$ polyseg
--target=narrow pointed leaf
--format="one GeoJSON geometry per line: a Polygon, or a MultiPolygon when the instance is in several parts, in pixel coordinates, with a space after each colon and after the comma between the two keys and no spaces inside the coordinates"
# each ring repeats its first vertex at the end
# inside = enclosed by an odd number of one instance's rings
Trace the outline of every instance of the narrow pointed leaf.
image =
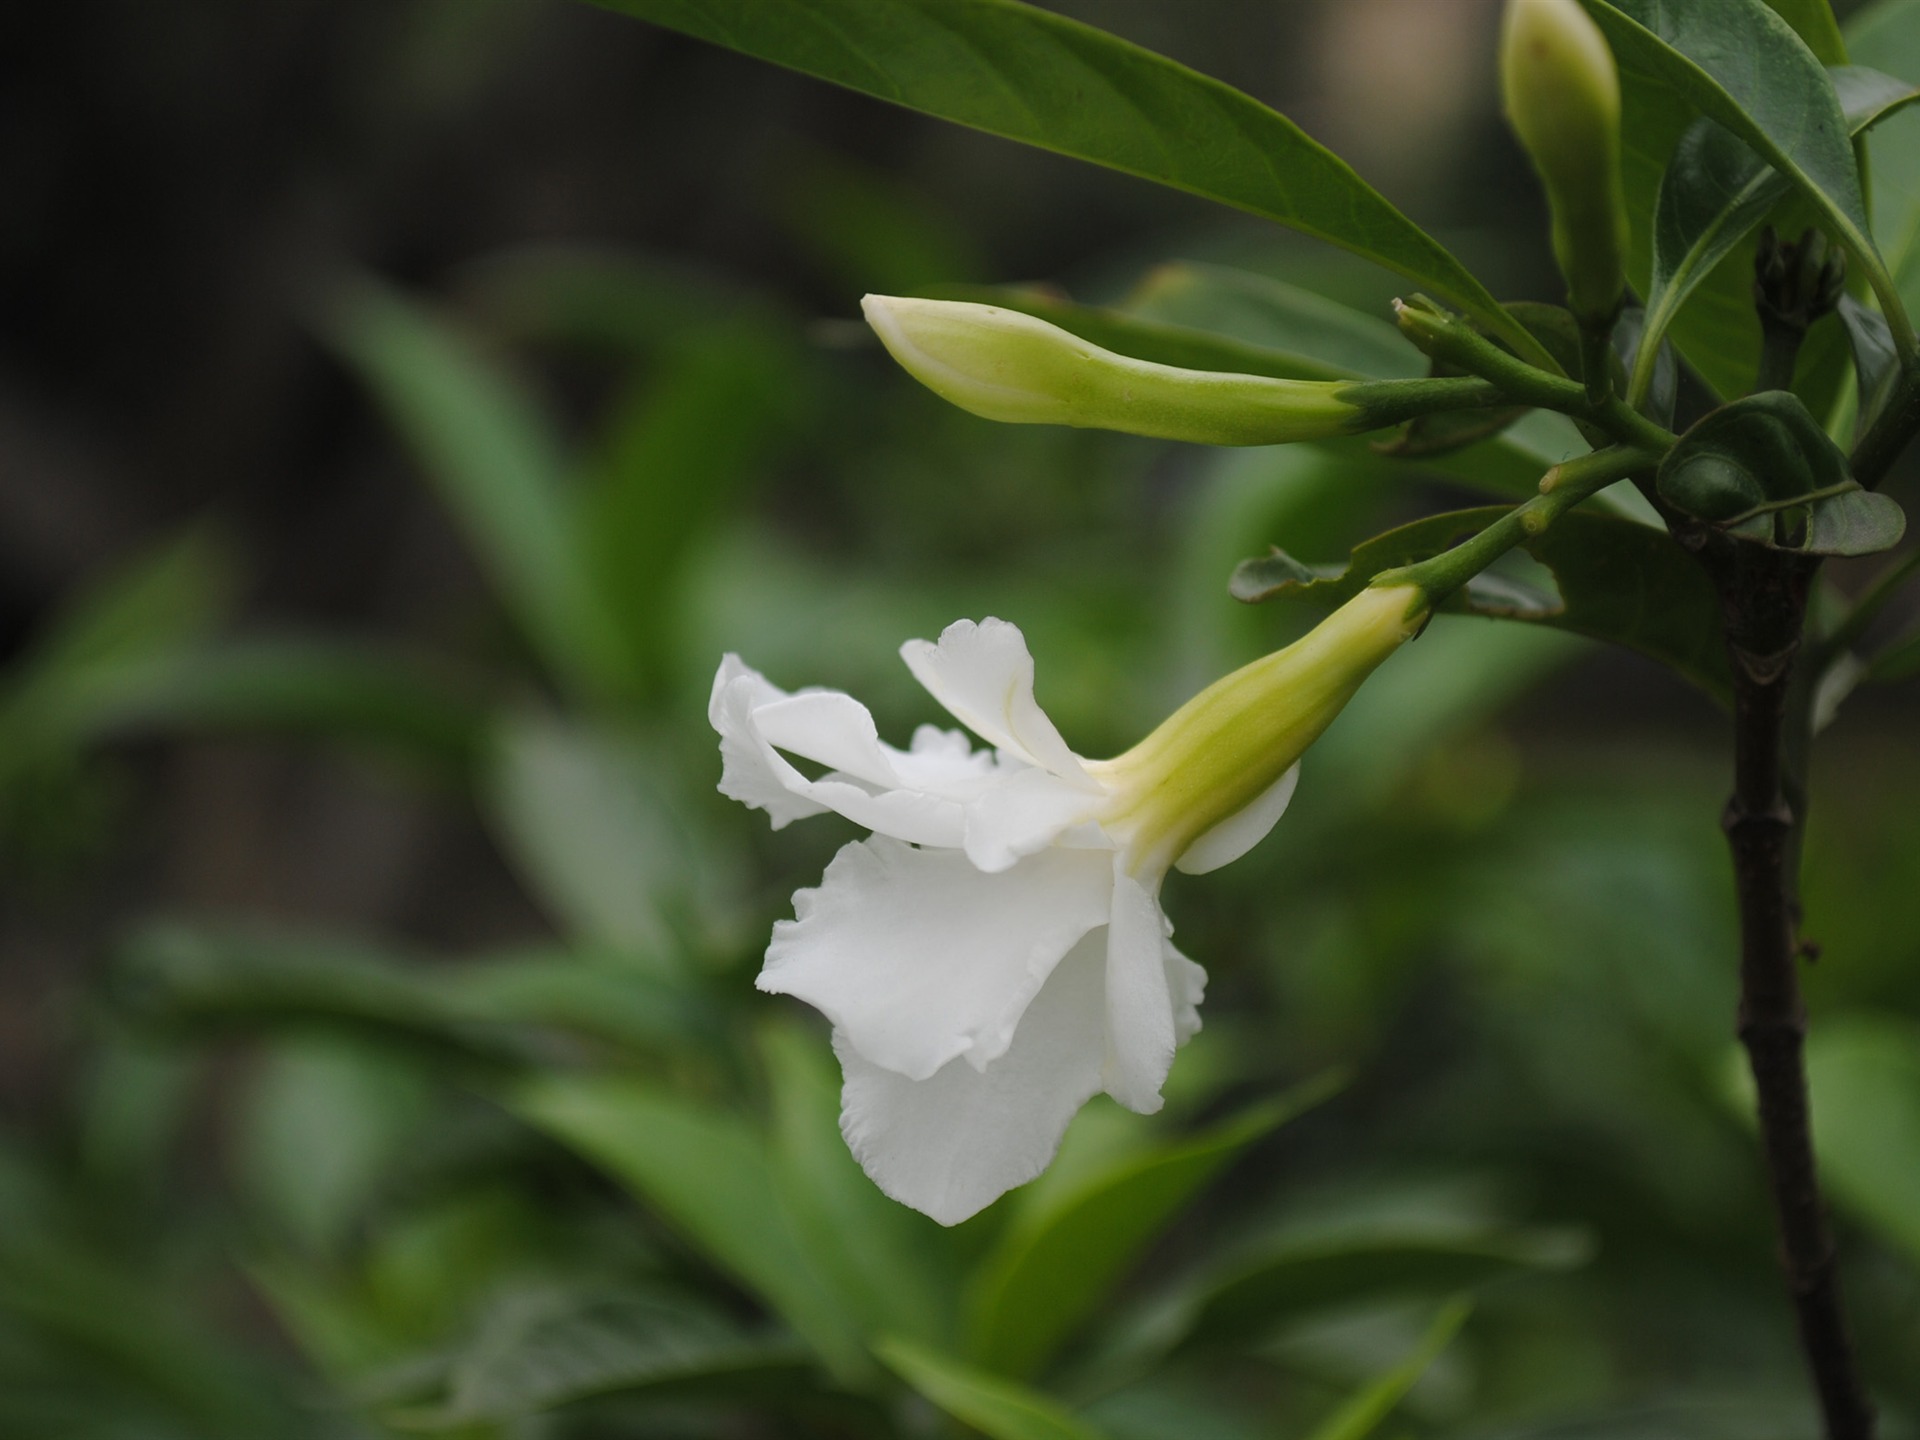
{"type": "Polygon", "coordinates": [[[1382,1426],[1456,1335],[1472,1310],[1471,1302],[1463,1298],[1452,1301],[1440,1311],[1424,1335],[1408,1355],[1356,1394],[1311,1433],[1309,1440],[1363,1440],[1382,1426]]]}
{"type": "Polygon", "coordinates": [[[973,1368],[927,1347],[889,1336],[875,1345],[876,1354],[898,1375],[941,1410],[991,1440],[1102,1440],[1101,1431],[1073,1415],[1051,1397],[1010,1380],[973,1368]]]}
{"type": "Polygon", "coordinates": [[[1290,120],[1235,89],[1102,31],[1016,0],[597,0],[611,8],[934,116],[1146,178],[1254,213],[1353,251],[1446,298],[1523,349],[1532,342],[1459,261],[1290,120]]]}
{"type": "Polygon", "coordinates": [[[1000,1373],[1034,1374],[1096,1309],[1163,1227],[1196,1192],[1255,1141],[1335,1091],[1342,1081],[1331,1075],[1320,1078],[1193,1139],[1161,1147],[1093,1175],[1037,1212],[1020,1214],[977,1273],[970,1298],[969,1351],[974,1360],[1000,1373]]]}
{"type": "Polygon", "coordinates": [[[736,1115],[680,1098],[640,1080],[621,1077],[568,1077],[555,1074],[522,1089],[512,1102],[515,1112],[604,1168],[678,1229],[714,1263],[757,1294],[801,1335],[842,1381],[862,1379],[871,1368],[858,1328],[826,1275],[794,1234],[778,1193],[767,1145],[751,1124],[736,1115]]]}

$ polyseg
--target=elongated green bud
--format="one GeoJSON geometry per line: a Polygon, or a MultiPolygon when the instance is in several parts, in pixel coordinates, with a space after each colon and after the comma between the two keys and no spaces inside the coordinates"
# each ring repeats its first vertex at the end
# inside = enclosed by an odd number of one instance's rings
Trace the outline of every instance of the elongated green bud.
{"type": "Polygon", "coordinates": [[[1106,762],[1089,762],[1088,769],[1118,797],[1115,810],[1101,819],[1111,833],[1126,835],[1129,847],[1155,864],[1175,861],[1196,839],[1250,806],[1290,768],[1346,706],[1372,671],[1422,628],[1431,604],[1417,584],[1400,583],[1364,589],[1295,643],[1227,675],[1196,695],[1130,750],[1106,762]]]}
{"type": "Polygon", "coordinates": [[[1569,307],[1589,330],[1610,326],[1621,303],[1628,232],[1620,169],[1620,90],[1616,65],[1602,33],[1576,0],[1508,0],[1502,46],[1502,74],[1506,113],[1544,183],[1551,214],[1554,251],[1568,284],[1569,307]]]}
{"type": "Polygon", "coordinates": [[[1456,379],[1366,382],[1294,380],[1238,373],[1186,369],[1133,358],[1102,348],[1059,326],[1018,311],[987,304],[868,295],[862,304],[868,321],[898,363],[937,394],[976,415],[1001,422],[1062,424],[1215,445],[1263,445],[1325,439],[1380,428],[1439,409],[1489,404],[1497,398],[1478,381],[1456,379]]]}

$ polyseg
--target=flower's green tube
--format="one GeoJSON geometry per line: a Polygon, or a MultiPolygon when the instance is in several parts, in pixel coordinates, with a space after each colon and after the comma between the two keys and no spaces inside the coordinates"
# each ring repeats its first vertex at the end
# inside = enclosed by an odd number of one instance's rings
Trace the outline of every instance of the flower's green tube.
{"type": "Polygon", "coordinates": [[[1431,411],[1493,404],[1499,397],[1479,380],[1307,381],[1175,367],[1123,356],[1032,315],[988,304],[870,295],[862,303],[868,322],[903,368],[942,397],[976,415],[1001,422],[1063,424],[1214,445],[1261,445],[1320,440],[1378,429],[1431,411]]]}
{"type": "Polygon", "coordinates": [[[1617,66],[1602,34],[1576,0],[1509,0],[1504,23],[1501,63],[1506,112],[1542,180],[1549,201],[1554,250],[1568,285],[1569,307],[1588,329],[1609,328],[1618,311],[1623,291],[1628,229],[1620,169],[1620,92],[1617,66]]]}
{"type": "Polygon", "coordinates": [[[1430,610],[1429,598],[1417,585],[1401,583],[1365,589],[1295,643],[1232,672],[1197,694],[1131,749],[1107,762],[1089,762],[1088,771],[1120,799],[1102,823],[1124,835],[1149,865],[1176,861],[1197,838],[1248,807],[1292,767],[1352,698],[1372,671],[1424,626],[1430,610]]]}

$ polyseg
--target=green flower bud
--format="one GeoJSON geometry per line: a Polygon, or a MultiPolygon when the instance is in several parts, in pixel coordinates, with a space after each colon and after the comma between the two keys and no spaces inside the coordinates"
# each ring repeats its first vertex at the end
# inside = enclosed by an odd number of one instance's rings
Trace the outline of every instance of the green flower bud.
{"type": "Polygon", "coordinates": [[[1542,179],[1551,211],[1553,248],[1568,285],[1569,307],[1589,328],[1610,327],[1622,299],[1628,232],[1620,169],[1620,94],[1617,68],[1603,35],[1576,0],[1508,0],[1502,46],[1502,77],[1507,115],[1542,179]]]}
{"type": "Polygon", "coordinates": [[[985,304],[868,295],[863,302],[866,318],[894,358],[914,377],[947,400],[983,418],[1010,423],[1046,423],[1106,429],[1144,436],[1218,445],[1260,445],[1323,439],[1393,422],[1370,420],[1369,408],[1346,394],[1368,388],[1347,382],[1311,382],[1242,374],[1184,369],[1131,358],[1104,349],[1060,327],[1018,311],[985,304]]]}
{"type": "Polygon", "coordinates": [[[1088,771],[1119,798],[1113,810],[1100,818],[1111,832],[1127,835],[1129,847],[1150,865],[1180,858],[1196,839],[1245,810],[1281,778],[1346,706],[1372,671],[1422,628],[1430,611],[1430,599],[1418,585],[1401,583],[1366,588],[1294,644],[1242,667],[1201,691],[1128,751],[1106,762],[1088,762],[1088,771]]]}

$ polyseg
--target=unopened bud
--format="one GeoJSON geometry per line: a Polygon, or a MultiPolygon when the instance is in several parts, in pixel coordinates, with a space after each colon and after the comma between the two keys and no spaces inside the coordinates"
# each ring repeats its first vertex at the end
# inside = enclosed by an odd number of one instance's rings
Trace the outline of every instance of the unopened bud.
{"type": "Polygon", "coordinates": [[[1367,410],[1342,395],[1356,387],[1349,382],[1311,382],[1235,373],[1184,369],[1132,358],[1104,349],[1056,325],[1015,310],[985,304],[869,295],[862,303],[866,318],[894,358],[913,376],[942,397],[976,415],[1001,422],[1061,424],[1217,445],[1260,445],[1329,438],[1361,429],[1367,410]]]}
{"type": "Polygon", "coordinates": [[[1542,180],[1550,207],[1554,252],[1568,284],[1569,309],[1588,327],[1610,326],[1620,307],[1628,231],[1620,168],[1620,90],[1616,64],[1602,34],[1576,0],[1508,0],[1502,44],[1502,78],[1507,115],[1542,180]]]}

